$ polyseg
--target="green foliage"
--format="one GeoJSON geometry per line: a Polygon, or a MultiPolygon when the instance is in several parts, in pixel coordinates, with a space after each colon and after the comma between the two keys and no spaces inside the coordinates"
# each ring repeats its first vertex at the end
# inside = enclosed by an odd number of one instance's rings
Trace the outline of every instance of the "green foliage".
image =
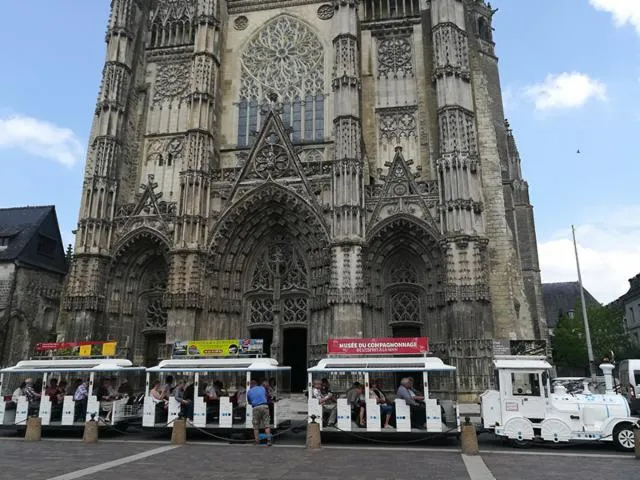
{"type": "MultiPolygon", "coordinates": [[[[587,306],[587,312],[595,362],[599,363],[603,356],[610,356],[612,351],[616,362],[634,355],[635,353],[624,327],[624,313],[622,309],[612,306],[596,306],[587,306]]],[[[588,369],[588,357],[584,325],[581,307],[577,305],[574,318],[563,316],[557,325],[552,338],[552,346],[555,365],[579,369],[588,369]]]]}

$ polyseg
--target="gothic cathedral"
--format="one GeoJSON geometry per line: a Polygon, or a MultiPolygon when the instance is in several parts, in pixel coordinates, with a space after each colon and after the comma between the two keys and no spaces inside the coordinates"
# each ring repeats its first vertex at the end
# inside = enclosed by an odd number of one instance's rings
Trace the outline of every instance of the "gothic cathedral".
{"type": "Polygon", "coordinates": [[[167,345],[177,340],[249,337],[264,338],[270,355],[293,367],[293,384],[304,383],[304,369],[325,354],[328,337],[429,336],[430,351],[458,367],[458,393],[474,394],[489,386],[493,340],[546,338],[533,214],[512,133],[505,120],[491,26],[494,11],[481,0],[112,0],[103,79],[93,120],[72,266],[58,327],[59,340],[115,338],[133,361],[149,365],[168,355],[167,345]]]}

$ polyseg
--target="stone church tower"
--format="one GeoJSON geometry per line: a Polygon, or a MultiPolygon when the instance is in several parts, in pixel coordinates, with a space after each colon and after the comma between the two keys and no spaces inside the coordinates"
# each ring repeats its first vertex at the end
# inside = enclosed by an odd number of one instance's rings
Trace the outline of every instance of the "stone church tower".
{"type": "Polygon", "coordinates": [[[150,364],[166,354],[167,344],[176,340],[247,337],[264,338],[271,355],[294,367],[294,386],[304,382],[304,368],[324,354],[327,337],[428,335],[433,352],[459,367],[459,392],[473,394],[489,385],[493,339],[534,339],[546,337],[532,208],[511,130],[505,122],[491,24],[493,12],[482,0],[113,0],[107,35],[107,57],[90,140],[73,264],[58,329],[60,339],[116,338],[134,361],[150,364]]]}

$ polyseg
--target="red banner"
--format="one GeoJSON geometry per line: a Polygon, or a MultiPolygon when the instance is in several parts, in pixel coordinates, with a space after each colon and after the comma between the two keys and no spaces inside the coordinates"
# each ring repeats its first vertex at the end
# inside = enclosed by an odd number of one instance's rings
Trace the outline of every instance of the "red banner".
{"type": "Polygon", "coordinates": [[[409,337],[407,338],[353,338],[329,339],[326,351],[330,354],[359,355],[379,355],[384,354],[388,355],[407,354],[422,354],[428,351],[428,337],[409,337]]]}
{"type": "Polygon", "coordinates": [[[104,341],[82,341],[78,342],[58,342],[40,343],[36,343],[35,350],[39,352],[44,351],[53,351],[70,349],[86,345],[101,345],[107,342],[104,341]]]}
{"type": "Polygon", "coordinates": [[[79,342],[59,342],[37,343],[35,347],[36,356],[46,356],[50,354],[54,354],[58,356],[77,356],[81,357],[102,356],[112,356],[116,355],[116,349],[117,343],[114,341],[81,341],[79,342]]]}

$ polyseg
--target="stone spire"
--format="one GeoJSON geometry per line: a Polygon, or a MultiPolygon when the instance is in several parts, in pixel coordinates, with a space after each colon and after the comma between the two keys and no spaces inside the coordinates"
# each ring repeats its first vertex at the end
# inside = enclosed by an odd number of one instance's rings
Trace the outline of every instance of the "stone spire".
{"type": "Polygon", "coordinates": [[[140,13],[138,3],[133,0],[113,0],[106,38],[107,50],[102,81],[91,132],[75,248],[76,257],[72,267],[64,308],[68,311],[78,312],[77,316],[69,313],[68,326],[69,337],[83,338],[93,334],[97,317],[104,308],[105,300],[104,288],[105,280],[105,269],[108,262],[120,163],[123,152],[123,133],[125,122],[125,112],[133,77],[132,66],[140,13]]]}
{"type": "Polygon", "coordinates": [[[465,307],[462,302],[476,301],[482,306],[490,299],[485,264],[487,240],[484,235],[482,181],[481,183],[472,87],[464,3],[460,0],[432,0],[431,5],[431,14],[434,56],[433,79],[438,97],[439,157],[436,161],[441,200],[440,207],[441,228],[445,238],[443,244],[447,259],[446,300],[453,303],[454,311],[458,310],[451,325],[451,334],[455,337],[480,338],[490,331],[490,315],[481,321],[470,319],[464,313],[465,307]]]}
{"type": "Polygon", "coordinates": [[[358,0],[333,0],[334,12],[332,20],[332,28],[335,64],[332,81],[334,108],[334,117],[333,121],[335,136],[334,161],[332,178],[333,188],[332,211],[332,231],[334,243],[332,249],[333,263],[331,291],[328,301],[334,306],[335,336],[359,335],[362,330],[362,304],[364,297],[362,286],[362,246],[364,239],[364,187],[361,122],[360,115],[360,56],[357,37],[358,23],[358,0]]]}
{"type": "Polygon", "coordinates": [[[167,342],[191,337],[195,335],[196,319],[204,305],[200,279],[204,273],[207,239],[207,219],[211,195],[211,170],[218,167],[218,145],[216,141],[217,124],[216,107],[221,49],[221,24],[219,16],[219,0],[198,0],[196,14],[197,23],[192,60],[192,81],[188,98],[190,115],[186,139],[187,162],[180,173],[180,192],[174,239],[174,248],[171,257],[168,291],[164,299],[168,308],[167,342]]]}

